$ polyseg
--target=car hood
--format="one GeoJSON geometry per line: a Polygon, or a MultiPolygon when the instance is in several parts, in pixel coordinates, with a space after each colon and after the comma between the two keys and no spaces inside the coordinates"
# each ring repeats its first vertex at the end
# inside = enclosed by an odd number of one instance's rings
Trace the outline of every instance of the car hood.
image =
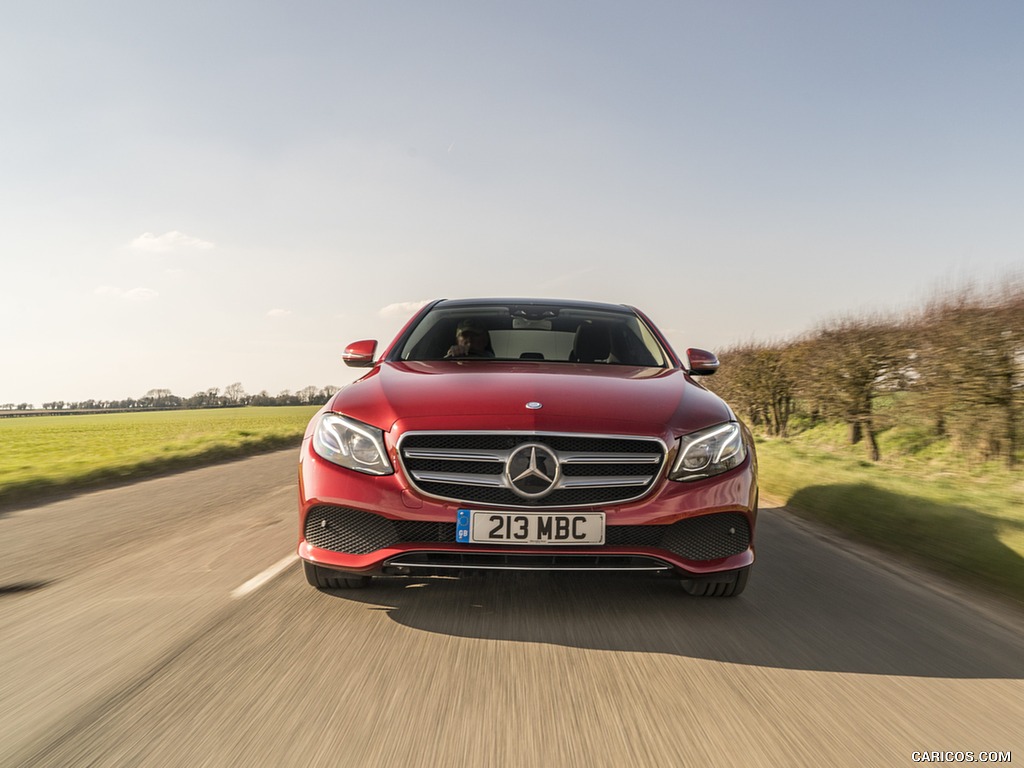
{"type": "Polygon", "coordinates": [[[667,439],[734,418],[728,406],[719,398],[696,383],[681,370],[597,365],[471,361],[384,362],[358,381],[342,389],[327,407],[387,431],[436,430],[515,430],[606,433],[659,436],[667,439]]]}

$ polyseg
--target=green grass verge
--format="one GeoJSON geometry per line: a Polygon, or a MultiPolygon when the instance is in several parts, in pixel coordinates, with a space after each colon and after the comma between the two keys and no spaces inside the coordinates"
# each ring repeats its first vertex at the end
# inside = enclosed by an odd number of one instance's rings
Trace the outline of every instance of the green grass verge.
{"type": "Polygon", "coordinates": [[[759,440],[760,486],[765,493],[781,498],[797,514],[828,525],[850,537],[926,567],[965,584],[979,587],[1024,603],[1024,471],[1010,471],[997,462],[966,465],[938,443],[910,453],[901,450],[908,437],[897,429],[879,436],[884,461],[874,464],[864,460],[865,447],[843,445],[844,429],[826,426],[810,430],[792,439],[759,440]]]}
{"type": "Polygon", "coordinates": [[[289,407],[259,407],[87,415],[69,415],[0,419],[0,503],[23,501],[52,493],[135,479],[177,469],[198,466],[220,460],[288,446],[298,449],[305,426],[318,409],[317,405],[289,407]]]}

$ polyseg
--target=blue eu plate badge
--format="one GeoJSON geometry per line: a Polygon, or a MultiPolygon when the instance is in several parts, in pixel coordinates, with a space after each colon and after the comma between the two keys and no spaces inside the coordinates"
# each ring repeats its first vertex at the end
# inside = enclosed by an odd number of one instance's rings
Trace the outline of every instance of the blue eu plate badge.
{"type": "Polygon", "coordinates": [[[466,509],[459,509],[457,513],[457,520],[456,539],[457,543],[468,543],[470,539],[470,510],[466,509]]]}

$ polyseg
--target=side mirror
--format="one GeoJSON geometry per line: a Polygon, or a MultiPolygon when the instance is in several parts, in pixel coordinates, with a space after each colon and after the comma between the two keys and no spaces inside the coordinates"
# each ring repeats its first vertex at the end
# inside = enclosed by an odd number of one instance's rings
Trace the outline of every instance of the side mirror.
{"type": "Polygon", "coordinates": [[[347,346],[343,353],[342,358],[346,365],[353,367],[373,367],[377,344],[377,340],[362,340],[351,343],[347,346]]]}
{"type": "Polygon", "coordinates": [[[691,348],[686,350],[686,355],[689,361],[689,368],[687,372],[691,375],[698,376],[702,376],[714,374],[718,369],[720,364],[717,357],[714,353],[701,349],[691,348]]]}

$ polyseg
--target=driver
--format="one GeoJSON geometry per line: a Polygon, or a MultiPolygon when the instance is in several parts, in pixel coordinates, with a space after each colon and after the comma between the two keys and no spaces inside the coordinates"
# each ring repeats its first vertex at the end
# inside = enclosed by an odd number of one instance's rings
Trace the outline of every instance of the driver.
{"type": "Polygon", "coordinates": [[[462,357],[479,357],[494,358],[495,355],[490,345],[489,333],[471,320],[466,320],[459,324],[456,335],[456,343],[449,348],[445,358],[462,357]]]}

